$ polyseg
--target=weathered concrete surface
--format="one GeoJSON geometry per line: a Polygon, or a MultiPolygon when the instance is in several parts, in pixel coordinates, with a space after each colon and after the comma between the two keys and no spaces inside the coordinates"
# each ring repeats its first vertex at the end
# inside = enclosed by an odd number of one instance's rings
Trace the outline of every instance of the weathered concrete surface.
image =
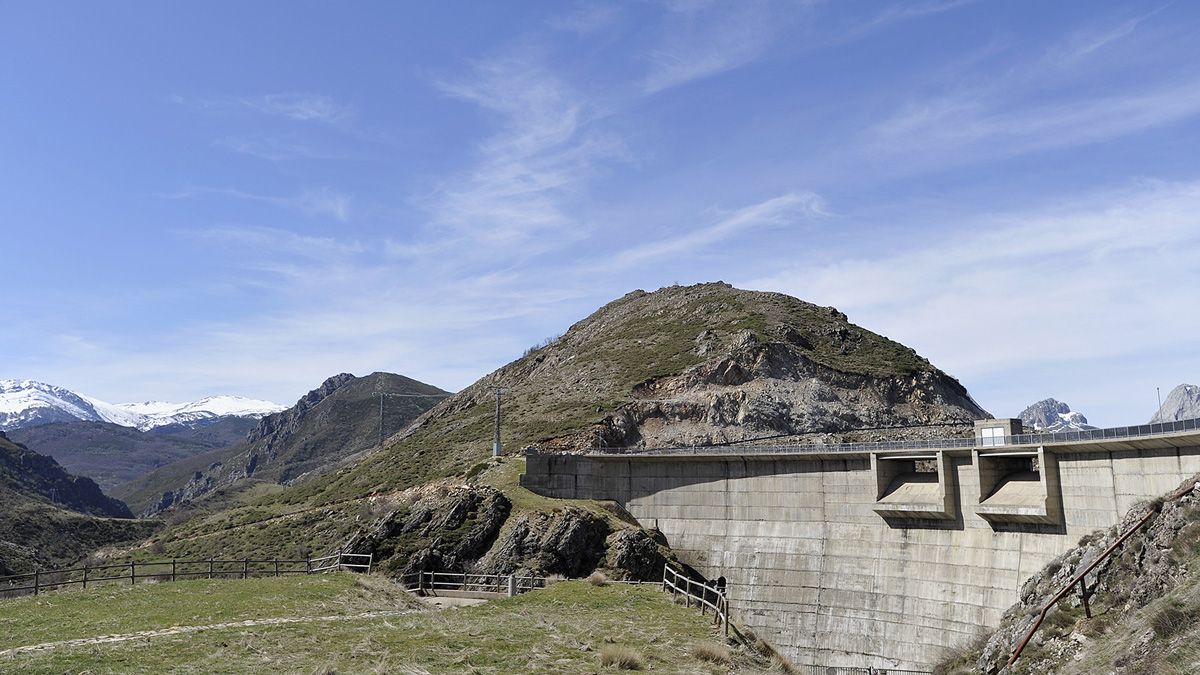
{"type": "Polygon", "coordinates": [[[1187,446],[1134,449],[1106,449],[1103,444],[1049,448],[1038,454],[1043,471],[1035,484],[1004,484],[1004,476],[979,476],[977,453],[940,453],[939,482],[905,490],[916,504],[942,503],[940,488],[946,485],[949,518],[899,518],[876,511],[887,494],[869,456],[820,457],[800,455],[720,456],[530,456],[524,485],[552,497],[616,499],[646,526],[658,526],[680,557],[710,578],[727,577],[734,614],[800,663],[904,668],[929,666],[944,651],[999,623],[1002,612],[1016,601],[1021,583],[1091,530],[1112,525],[1135,503],[1167,492],[1200,469],[1200,442],[1193,436],[1187,446]],[[979,512],[981,497],[1000,497],[986,520],[979,512]],[[1001,485],[999,494],[981,494],[981,483],[1001,485]]]}

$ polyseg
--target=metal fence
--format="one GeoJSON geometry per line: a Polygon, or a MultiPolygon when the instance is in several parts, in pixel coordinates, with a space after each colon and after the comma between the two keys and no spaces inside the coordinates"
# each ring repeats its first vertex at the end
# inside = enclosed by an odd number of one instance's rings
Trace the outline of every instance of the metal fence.
{"type": "Polygon", "coordinates": [[[765,454],[857,454],[895,450],[936,450],[990,448],[1009,446],[1040,446],[1066,443],[1149,438],[1200,430],[1200,419],[1190,419],[1163,423],[1065,432],[1020,434],[981,441],[974,437],[852,443],[813,443],[778,445],[702,446],[654,448],[632,447],[592,448],[589,453],[595,455],[742,455],[765,454]]]}

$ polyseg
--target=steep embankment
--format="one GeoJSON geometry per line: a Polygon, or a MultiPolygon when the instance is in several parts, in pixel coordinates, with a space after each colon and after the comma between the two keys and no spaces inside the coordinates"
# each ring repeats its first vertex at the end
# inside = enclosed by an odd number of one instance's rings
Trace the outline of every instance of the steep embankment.
{"type": "Polygon", "coordinates": [[[1165,498],[1135,507],[1116,525],[1083,538],[1077,547],[1060,556],[1024,584],[1020,601],[1007,611],[998,629],[961,653],[948,658],[936,671],[945,675],[952,673],[1111,673],[1137,675],[1166,675],[1200,672],[1200,486],[1196,476],[1165,498]],[[1042,606],[1093,562],[1151,510],[1158,513],[1086,576],[1091,615],[1088,619],[1081,596],[1076,588],[1047,614],[1047,618],[1014,665],[1004,670],[1005,662],[1033,624],[1042,606]]]}
{"type": "Polygon", "coordinates": [[[8,432],[13,440],[53,457],[68,471],[94,479],[104,490],[117,494],[120,486],[163,466],[217,449],[224,448],[243,442],[247,433],[257,424],[257,420],[245,417],[224,417],[195,428],[173,425],[157,427],[147,431],[105,422],[80,421],[52,423],[27,427],[8,432]]]}
{"type": "Polygon", "coordinates": [[[19,444],[13,443],[0,432],[0,575],[28,572],[38,566],[52,566],[70,562],[103,545],[140,538],[149,533],[152,526],[127,520],[131,515],[124,503],[106,496],[91,479],[70,475],[51,458],[38,454],[19,444]]]}
{"type": "Polygon", "coordinates": [[[600,445],[707,443],[785,436],[871,439],[966,432],[972,420],[985,416],[960,384],[908,348],[848,322],[842,313],[778,294],[744,291],[719,283],[631,293],[597,310],[556,340],[493,372],[423,415],[384,448],[328,474],[243,503],[228,512],[193,516],[164,534],[163,544],[190,553],[244,549],[292,551],[298,544],[318,550],[339,546],[354,534],[353,545],[377,552],[392,569],[475,569],[506,572],[521,568],[576,573],[542,553],[568,545],[569,554],[604,568],[617,558],[619,572],[634,575],[640,559],[660,561],[654,533],[642,531],[605,505],[556,502],[539,498],[515,486],[520,460],[490,464],[495,386],[503,387],[503,443],[510,454],[530,445],[569,451],[600,445]]]}
{"type": "Polygon", "coordinates": [[[380,396],[384,398],[382,425],[385,434],[395,433],[449,394],[441,389],[400,375],[378,372],[363,378],[344,373],[329,378],[319,387],[309,392],[290,409],[261,418],[248,432],[242,444],[184,459],[121,486],[116,492],[141,514],[150,515],[221,488],[228,488],[248,479],[283,484],[308,474],[330,470],[358,453],[378,446],[380,427],[380,396]]]}

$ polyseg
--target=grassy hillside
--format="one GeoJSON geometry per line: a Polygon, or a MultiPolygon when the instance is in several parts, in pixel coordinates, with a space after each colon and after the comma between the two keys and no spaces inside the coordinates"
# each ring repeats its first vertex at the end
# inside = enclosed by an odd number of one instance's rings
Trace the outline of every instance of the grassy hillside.
{"type": "Polygon", "coordinates": [[[0,615],[0,648],[105,635],[120,635],[163,628],[272,618],[329,617],[278,625],[239,626],[85,646],[67,646],[1,657],[4,668],[27,673],[58,673],[100,669],[134,673],[213,672],[463,673],[545,673],[620,672],[603,664],[603,654],[622,648],[648,670],[673,673],[765,672],[767,664],[761,659],[720,645],[707,617],[673,603],[655,587],[593,586],[581,581],[559,583],[541,591],[461,609],[400,614],[413,606],[384,582],[344,575],[239,581],[203,581],[70,592],[6,602],[0,615]],[[391,611],[394,615],[351,618],[372,611],[391,611]],[[699,644],[716,662],[697,657],[699,644]]]}
{"type": "Polygon", "coordinates": [[[385,437],[395,434],[443,399],[448,393],[438,388],[400,375],[388,373],[374,373],[366,377],[339,376],[306,395],[294,407],[261,420],[246,441],[233,447],[211,451],[175,462],[120,486],[116,492],[137,514],[159,502],[166,491],[182,492],[186,501],[214,487],[226,487],[247,475],[255,481],[286,483],[306,475],[328,471],[364,451],[378,447],[380,428],[380,394],[384,397],[382,430],[385,437]]]}
{"type": "MultiPolygon", "coordinates": [[[[375,516],[378,499],[440,479],[466,481],[491,454],[495,385],[504,386],[502,440],[508,452],[518,452],[524,446],[582,431],[645,397],[640,391],[649,381],[679,374],[698,364],[718,363],[743,345],[781,345],[787,357],[800,360],[795,367],[813,369],[783,377],[817,378],[826,372],[885,379],[861,384],[874,390],[910,386],[930,378],[954,397],[944,407],[967,421],[977,414],[961,387],[907,347],[849,323],[841,313],[779,294],[744,291],[718,283],[631,293],[605,306],[570,328],[563,336],[501,368],[423,414],[405,432],[391,437],[382,451],[366,453],[334,471],[276,490],[238,498],[236,506],[223,514],[199,504],[194,519],[178,513],[159,540],[171,551],[189,555],[264,546],[270,552],[286,556],[302,546],[324,551],[340,545],[345,535],[375,516]]],[[[335,427],[347,443],[370,446],[377,434],[371,423],[335,427]]],[[[928,406],[943,405],[934,395],[928,406]]]]}

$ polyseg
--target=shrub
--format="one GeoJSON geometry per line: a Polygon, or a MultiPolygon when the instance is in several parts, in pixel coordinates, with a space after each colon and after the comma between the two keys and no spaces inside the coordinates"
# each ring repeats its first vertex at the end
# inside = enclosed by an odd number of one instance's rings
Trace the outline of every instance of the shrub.
{"type": "Polygon", "coordinates": [[[604,586],[608,583],[608,578],[603,572],[595,571],[587,578],[588,582],[594,586],[604,586]]]}
{"type": "Polygon", "coordinates": [[[645,666],[644,658],[639,652],[627,647],[616,645],[606,645],[599,650],[601,665],[607,667],[614,667],[625,670],[642,670],[645,666]]]}
{"type": "Polygon", "coordinates": [[[1173,603],[1168,603],[1156,610],[1150,619],[1150,624],[1156,636],[1160,638],[1167,638],[1189,627],[1194,621],[1194,617],[1186,610],[1173,603]]]}
{"type": "Polygon", "coordinates": [[[693,646],[691,650],[692,656],[698,659],[715,663],[724,664],[730,663],[731,659],[731,654],[729,648],[725,646],[711,643],[698,643],[693,646]]]}

